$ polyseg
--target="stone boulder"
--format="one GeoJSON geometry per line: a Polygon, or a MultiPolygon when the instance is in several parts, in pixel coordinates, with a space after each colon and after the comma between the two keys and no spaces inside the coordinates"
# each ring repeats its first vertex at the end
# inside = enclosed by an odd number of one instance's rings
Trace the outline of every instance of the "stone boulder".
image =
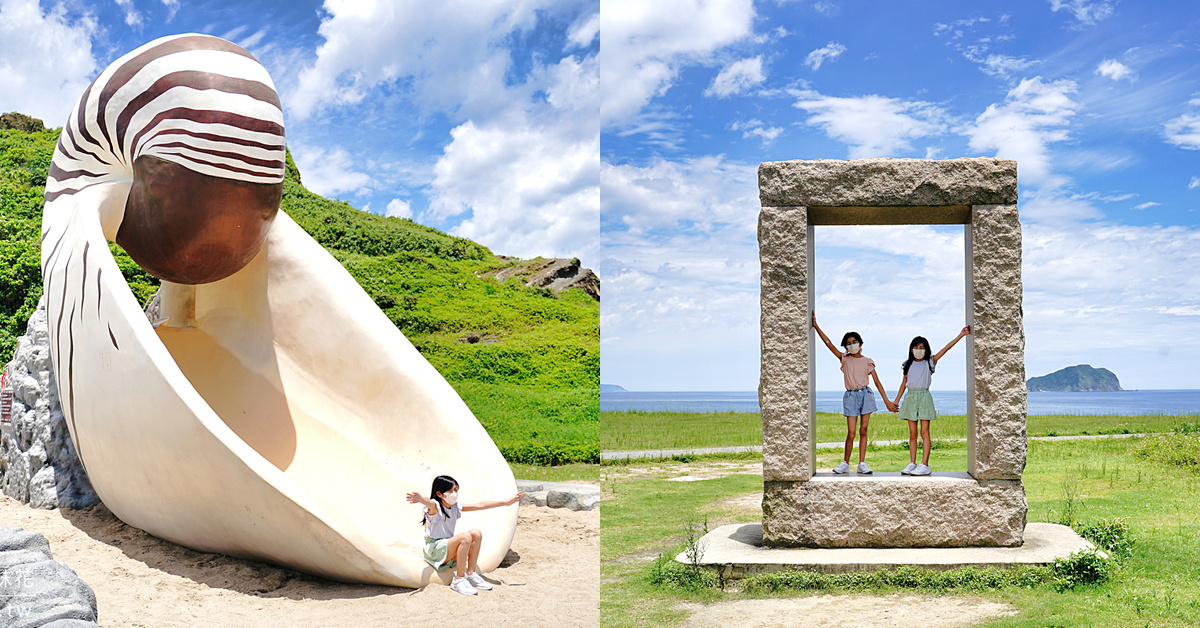
{"type": "Polygon", "coordinates": [[[71,568],[54,560],[47,539],[39,533],[14,527],[0,527],[0,623],[9,628],[66,627],[97,627],[97,605],[94,591],[71,568]]]}
{"type": "Polygon", "coordinates": [[[92,487],[76,452],[60,404],[51,366],[45,296],[28,322],[26,334],[18,339],[13,359],[5,368],[13,395],[11,424],[0,425],[0,490],[10,497],[36,508],[82,508],[94,505],[100,501],[92,487]]]}

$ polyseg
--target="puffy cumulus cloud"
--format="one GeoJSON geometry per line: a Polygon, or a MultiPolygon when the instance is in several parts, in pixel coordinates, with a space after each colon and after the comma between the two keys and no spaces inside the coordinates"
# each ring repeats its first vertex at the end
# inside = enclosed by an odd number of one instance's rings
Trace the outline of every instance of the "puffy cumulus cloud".
{"type": "Polygon", "coordinates": [[[411,219],[414,215],[409,202],[397,198],[390,201],[386,207],[386,216],[411,219]]]}
{"type": "Polygon", "coordinates": [[[768,127],[761,121],[756,119],[752,119],[744,122],[735,122],[730,125],[730,129],[736,131],[742,131],[742,137],[745,139],[756,137],[762,141],[763,147],[774,141],[784,130],[780,127],[768,127]]]}
{"type": "Polygon", "coordinates": [[[1035,374],[1049,373],[1067,364],[1087,363],[1115,368],[1126,388],[1188,388],[1186,373],[1194,373],[1200,364],[1200,276],[1192,270],[1200,265],[1200,231],[1193,228],[1096,223],[1085,228],[1039,224],[1025,225],[1023,270],[1027,373],[1035,374]],[[1152,351],[1154,359],[1130,359],[1152,351]],[[1116,369],[1124,364],[1135,364],[1137,368],[1116,369]]]}
{"type": "Polygon", "coordinates": [[[374,184],[372,177],[365,173],[356,171],[354,161],[349,152],[341,148],[323,148],[300,143],[294,143],[289,146],[297,166],[302,174],[305,187],[318,194],[328,196],[349,192],[354,193],[369,191],[374,184]]]}
{"type": "Polygon", "coordinates": [[[944,130],[944,112],[933,104],[919,101],[907,101],[876,95],[856,97],[836,97],[823,95],[813,91],[796,92],[798,99],[792,106],[810,113],[805,123],[823,130],[832,138],[849,145],[849,158],[885,157],[912,150],[910,140],[940,133],[944,130]]]}
{"type": "Polygon", "coordinates": [[[136,30],[140,30],[143,24],[143,19],[141,15],[136,9],[133,4],[133,0],[116,0],[117,5],[124,11],[126,25],[136,30]]]}
{"type": "Polygon", "coordinates": [[[1051,10],[1055,12],[1065,10],[1072,14],[1081,25],[1091,25],[1110,17],[1114,12],[1112,4],[1106,1],[1096,0],[1050,0],[1051,10]]]}
{"type": "Polygon", "coordinates": [[[666,0],[651,2],[636,0],[606,0],[600,18],[603,41],[600,76],[604,86],[600,117],[604,126],[623,126],[631,123],[652,98],[667,92],[681,67],[689,63],[707,62],[714,51],[751,36],[755,13],[752,0],[666,0]]]}
{"type": "Polygon", "coordinates": [[[508,99],[501,97],[513,61],[506,45],[510,37],[528,32],[537,25],[540,14],[571,10],[571,5],[551,0],[456,0],[445,2],[361,2],[357,0],[326,0],[323,18],[318,30],[324,41],[317,49],[315,62],[300,70],[295,87],[285,100],[291,114],[303,118],[324,106],[360,103],[369,91],[381,85],[401,82],[410,87],[417,106],[427,109],[460,111],[467,117],[491,110],[508,99]]]}
{"type": "Polygon", "coordinates": [[[503,115],[487,121],[468,121],[451,130],[452,139],[435,165],[430,208],[434,216],[445,218],[465,216],[450,232],[479,241],[498,253],[528,257],[537,255],[594,258],[599,221],[599,124],[597,116],[598,84],[595,55],[580,61],[568,56],[557,65],[535,73],[536,91],[546,93],[545,102],[531,101],[514,106],[503,115]]]}
{"type": "Polygon", "coordinates": [[[1116,81],[1126,78],[1133,79],[1134,75],[1131,69],[1118,61],[1114,59],[1106,59],[1099,64],[1094,73],[1098,75],[1106,77],[1116,81]]]}
{"type": "Polygon", "coordinates": [[[762,57],[758,56],[737,61],[730,64],[721,70],[704,93],[708,96],[715,96],[723,98],[742,92],[746,89],[763,82],[765,77],[762,71],[762,57]]]}
{"type": "Polygon", "coordinates": [[[1076,90],[1075,82],[1066,80],[1045,83],[1040,77],[1023,80],[1009,91],[1003,103],[989,105],[984,112],[961,131],[968,137],[970,149],[976,151],[995,151],[997,157],[1017,159],[1021,166],[1021,175],[1026,183],[1050,188],[1065,184],[1065,179],[1052,174],[1048,144],[1065,140],[1068,136],[1067,125],[1079,106],[1068,96],[1076,90]]]}
{"type": "Polygon", "coordinates": [[[599,35],[600,21],[600,16],[598,12],[589,16],[584,20],[572,27],[568,33],[568,41],[572,44],[574,48],[581,48],[589,46],[599,35]]]}
{"type": "Polygon", "coordinates": [[[16,111],[42,119],[48,127],[61,126],[98,69],[92,50],[92,39],[98,31],[97,20],[90,15],[71,20],[62,4],[56,4],[47,12],[43,13],[37,0],[4,0],[0,5],[0,76],[0,111],[16,111]]]}
{"type": "Polygon", "coordinates": [[[818,70],[824,62],[834,60],[847,50],[845,46],[836,42],[831,42],[823,47],[812,51],[805,58],[805,65],[814,70],[818,70]]]}
{"type": "Polygon", "coordinates": [[[1164,128],[1167,141],[1182,148],[1190,150],[1200,150],[1200,115],[1185,114],[1168,122],[1164,128]]]}

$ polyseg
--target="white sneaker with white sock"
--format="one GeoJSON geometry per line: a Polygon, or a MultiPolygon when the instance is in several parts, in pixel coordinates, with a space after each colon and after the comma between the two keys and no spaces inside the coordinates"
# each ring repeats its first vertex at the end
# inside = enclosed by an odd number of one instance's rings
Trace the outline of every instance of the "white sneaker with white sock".
{"type": "Polygon", "coordinates": [[[844,474],[848,473],[849,465],[846,461],[841,461],[832,471],[833,473],[838,474],[844,474]]]}
{"type": "Polygon", "coordinates": [[[857,474],[872,474],[873,470],[864,462],[859,462],[857,469],[857,474]]]}
{"type": "Polygon", "coordinates": [[[920,464],[913,471],[911,475],[918,476],[924,476],[931,475],[932,471],[930,467],[924,464],[920,464]]]}
{"type": "Polygon", "coordinates": [[[476,572],[466,574],[466,578],[475,589],[480,590],[491,590],[493,587],[476,572]]]}
{"type": "Polygon", "coordinates": [[[477,593],[476,589],[472,586],[471,582],[465,577],[462,578],[454,577],[451,584],[451,589],[461,594],[468,595],[476,595],[477,593]]]}
{"type": "Polygon", "coordinates": [[[915,463],[910,463],[902,469],[901,474],[904,475],[912,475],[913,471],[919,466],[915,463]]]}

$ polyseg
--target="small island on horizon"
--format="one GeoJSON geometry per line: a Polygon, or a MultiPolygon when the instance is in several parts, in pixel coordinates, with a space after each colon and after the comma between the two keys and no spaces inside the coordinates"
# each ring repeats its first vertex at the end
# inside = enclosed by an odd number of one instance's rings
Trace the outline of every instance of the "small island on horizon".
{"type": "Polygon", "coordinates": [[[600,392],[628,392],[622,386],[614,384],[600,384],[600,392]]]}
{"type": "Polygon", "coordinates": [[[1044,376],[1030,378],[1027,382],[1027,391],[1032,392],[1102,392],[1123,391],[1115,374],[1104,368],[1095,368],[1087,364],[1083,364],[1064,368],[1044,376]]]}

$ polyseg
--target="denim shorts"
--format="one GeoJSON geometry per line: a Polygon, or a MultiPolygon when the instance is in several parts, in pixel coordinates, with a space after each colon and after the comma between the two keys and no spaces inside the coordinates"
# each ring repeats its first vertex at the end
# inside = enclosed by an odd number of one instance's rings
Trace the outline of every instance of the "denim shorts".
{"type": "Polygon", "coordinates": [[[843,407],[845,416],[859,416],[876,412],[877,408],[873,392],[867,387],[846,391],[843,398],[843,407]]]}

